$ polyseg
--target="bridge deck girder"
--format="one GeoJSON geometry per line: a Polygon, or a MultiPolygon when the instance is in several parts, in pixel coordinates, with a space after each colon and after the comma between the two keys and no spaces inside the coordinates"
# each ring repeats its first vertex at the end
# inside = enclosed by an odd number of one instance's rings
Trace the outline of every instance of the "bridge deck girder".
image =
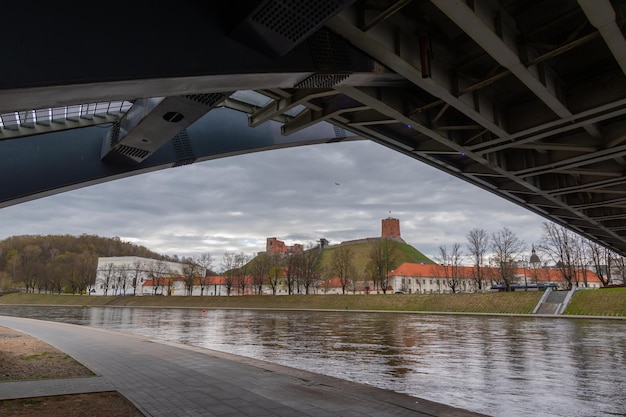
{"type": "MultiPolygon", "coordinates": [[[[240,10],[215,3],[182,2],[176,9],[156,9],[152,18],[124,7],[123,2],[111,2],[112,17],[138,35],[112,45],[109,60],[90,46],[94,43],[106,44],[110,35],[96,5],[67,6],[43,5],[34,14],[15,2],[4,7],[4,16],[33,16],[27,25],[20,19],[8,19],[1,29],[0,45],[13,64],[0,67],[0,156],[6,161],[0,167],[0,179],[29,179],[0,196],[2,206],[101,181],[240,152],[336,140],[354,135],[368,138],[506,198],[619,253],[626,254],[626,180],[626,74],[626,0],[565,0],[557,2],[525,0],[454,2],[443,0],[424,1],[362,0],[339,2],[321,14],[310,4],[261,0],[248,2],[240,10]],[[214,110],[177,133],[163,131],[144,158],[131,166],[120,165],[85,147],[79,138],[93,146],[96,129],[82,126],[94,123],[106,126],[133,117],[127,109],[100,122],[97,117],[76,122],[32,124],[35,117],[60,108],[116,101],[134,104],[162,96],[173,104],[180,97],[196,94],[225,94],[221,105],[248,114],[240,120],[253,134],[241,134],[248,139],[229,149],[230,139],[209,140],[214,110]],[[261,11],[293,6],[282,13],[282,26],[260,19],[261,11]],[[61,62],[51,49],[40,47],[43,35],[51,45],[74,45],[61,62]],[[85,164],[56,172],[52,167],[77,157],[85,164]],[[50,179],[33,178],[33,166],[50,167],[50,179]],[[49,152],[32,154],[35,142],[49,148],[49,152]],[[282,30],[287,23],[298,29],[293,36],[282,30]],[[155,30],[155,22],[167,22],[167,30],[155,30]],[[55,61],[54,68],[36,64],[55,61]],[[251,100],[252,92],[263,100],[251,100]],[[329,123],[337,132],[329,135],[329,123]]],[[[129,137],[146,135],[133,127],[129,137]]]]}

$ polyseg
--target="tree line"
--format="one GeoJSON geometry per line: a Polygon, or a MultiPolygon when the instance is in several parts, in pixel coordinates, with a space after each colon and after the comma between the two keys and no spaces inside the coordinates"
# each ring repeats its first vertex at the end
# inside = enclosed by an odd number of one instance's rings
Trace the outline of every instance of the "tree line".
{"type": "Polygon", "coordinates": [[[25,235],[11,237],[0,241],[0,291],[7,291],[20,284],[27,292],[65,293],[85,293],[94,282],[99,257],[120,256],[137,256],[158,259],[170,259],[141,246],[123,241],[117,237],[109,238],[92,235],[73,236],[69,235],[25,235]]]}
{"type": "Polygon", "coordinates": [[[483,229],[476,228],[469,231],[465,241],[466,254],[462,252],[463,244],[455,241],[450,248],[440,245],[437,260],[442,266],[449,286],[453,293],[462,282],[460,268],[467,260],[473,268],[473,279],[478,290],[484,289],[487,282],[494,282],[505,285],[508,292],[515,279],[514,269],[531,266],[534,273],[538,273],[538,268],[556,268],[569,290],[574,286],[588,287],[587,276],[589,268],[594,271],[604,286],[610,285],[616,273],[620,279],[626,275],[625,257],[595,242],[588,240],[566,228],[553,223],[543,222],[542,227],[542,234],[539,240],[529,248],[516,234],[506,227],[490,234],[483,229]]]}
{"type": "MultiPolygon", "coordinates": [[[[192,295],[193,289],[199,279],[202,294],[213,284],[206,277],[217,274],[212,271],[214,260],[210,253],[206,253],[193,257],[168,257],[116,237],[108,238],[91,235],[72,236],[64,235],[12,236],[0,242],[0,290],[4,291],[21,284],[28,292],[85,293],[95,284],[98,257],[133,256],[163,261],[181,262],[182,276],[188,295],[192,295]]],[[[349,245],[342,245],[334,249],[329,264],[319,266],[320,249],[310,244],[305,250],[282,254],[261,253],[253,257],[242,253],[226,252],[222,259],[222,275],[227,294],[261,294],[268,286],[274,295],[284,286],[289,294],[309,293],[330,287],[332,280],[338,280],[343,293],[374,290],[386,293],[389,287],[389,272],[398,266],[398,249],[391,240],[379,239],[372,243],[365,265],[355,265],[354,253],[349,245]]],[[[468,231],[465,244],[456,241],[449,247],[440,245],[437,260],[452,292],[456,292],[466,278],[458,271],[469,263],[471,267],[476,290],[484,290],[489,281],[504,284],[508,290],[515,279],[514,270],[522,263],[530,264],[529,248],[515,233],[506,227],[493,233],[477,228],[468,231]]],[[[542,237],[531,247],[534,255],[541,259],[539,267],[557,269],[567,286],[587,286],[586,271],[591,267],[604,286],[610,285],[616,273],[620,278],[626,275],[626,266],[624,257],[561,226],[547,222],[542,224],[542,237]]],[[[111,268],[103,285],[116,293],[137,292],[137,273],[139,267],[111,268]]],[[[175,274],[164,269],[154,271],[150,274],[155,280],[155,292],[170,289],[175,274]]]]}
{"type": "Polygon", "coordinates": [[[349,245],[341,245],[333,250],[329,265],[319,265],[320,248],[309,244],[306,249],[285,253],[261,253],[252,258],[243,253],[225,252],[222,261],[224,284],[228,295],[235,294],[247,294],[252,288],[252,294],[261,295],[264,288],[269,288],[275,296],[281,288],[285,288],[288,294],[309,294],[320,291],[328,291],[333,284],[333,279],[337,279],[343,293],[377,289],[385,293],[388,291],[388,273],[398,264],[398,252],[392,241],[385,239],[377,239],[372,242],[365,270],[355,263],[354,253],[349,245]]]}

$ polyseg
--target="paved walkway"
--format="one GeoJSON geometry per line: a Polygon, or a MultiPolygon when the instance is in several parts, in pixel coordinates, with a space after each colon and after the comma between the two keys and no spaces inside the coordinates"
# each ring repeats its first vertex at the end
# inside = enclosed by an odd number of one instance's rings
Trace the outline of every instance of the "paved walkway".
{"type": "Polygon", "coordinates": [[[413,397],[338,379],[256,360],[200,348],[149,339],[143,337],[96,328],[6,316],[0,316],[0,325],[18,330],[38,338],[73,357],[98,375],[92,378],[81,378],[0,383],[0,399],[118,390],[146,415],[156,417],[191,416],[216,416],[287,417],[304,416],[383,417],[416,416],[475,417],[481,415],[413,397]]]}

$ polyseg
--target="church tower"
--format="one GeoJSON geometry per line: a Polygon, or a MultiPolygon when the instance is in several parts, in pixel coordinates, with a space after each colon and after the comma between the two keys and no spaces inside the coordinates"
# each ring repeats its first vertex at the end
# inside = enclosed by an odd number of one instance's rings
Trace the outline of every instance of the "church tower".
{"type": "Polygon", "coordinates": [[[381,237],[384,238],[397,240],[401,240],[400,227],[399,219],[389,217],[382,220],[382,230],[381,237]]]}

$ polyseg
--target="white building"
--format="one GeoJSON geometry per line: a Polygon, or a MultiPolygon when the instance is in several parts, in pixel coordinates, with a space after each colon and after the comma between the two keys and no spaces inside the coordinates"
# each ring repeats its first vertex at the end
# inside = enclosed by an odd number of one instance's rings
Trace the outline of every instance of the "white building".
{"type": "Polygon", "coordinates": [[[133,256],[125,256],[121,257],[99,257],[94,289],[91,295],[153,295],[142,288],[144,282],[155,277],[176,276],[182,275],[183,267],[181,263],[157,260],[153,259],[133,256]]]}
{"type": "MultiPolygon", "coordinates": [[[[447,267],[436,264],[403,263],[397,268],[389,272],[389,290],[395,292],[415,293],[419,294],[442,293],[451,293],[454,285],[454,292],[473,292],[478,291],[475,275],[475,268],[469,266],[447,267]]],[[[559,270],[552,268],[514,268],[512,272],[512,284],[525,285],[534,284],[537,289],[537,284],[554,284],[560,289],[568,288],[559,270]]],[[[576,281],[572,284],[582,287],[582,282],[586,279],[586,288],[598,288],[602,286],[598,276],[590,270],[577,271],[576,281]]],[[[482,267],[483,284],[482,291],[489,290],[492,285],[501,282],[498,278],[499,270],[488,267],[482,267]]]]}

